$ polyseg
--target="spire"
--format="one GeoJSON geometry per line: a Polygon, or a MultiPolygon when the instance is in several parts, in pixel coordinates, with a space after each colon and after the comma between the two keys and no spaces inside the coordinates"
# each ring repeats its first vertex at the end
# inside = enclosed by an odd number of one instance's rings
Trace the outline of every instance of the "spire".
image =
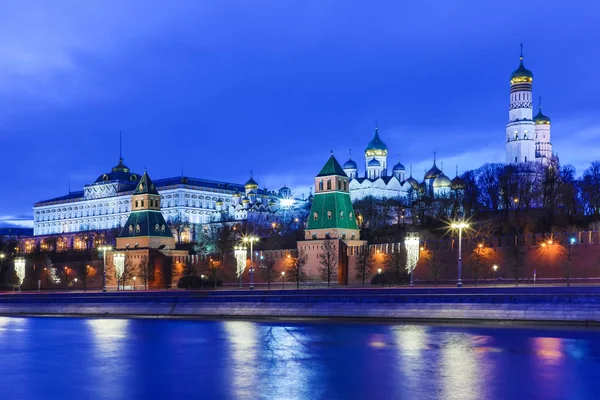
{"type": "Polygon", "coordinates": [[[434,166],[436,163],[436,151],[434,151],[434,166]]]}
{"type": "Polygon", "coordinates": [[[441,163],[441,167],[442,173],[444,168],[443,164],[443,160],[441,163]]]}
{"type": "Polygon", "coordinates": [[[542,98],[543,97],[539,96],[539,103],[538,105],[539,109],[540,114],[542,110],[542,98]]]}
{"type": "Polygon", "coordinates": [[[351,161],[351,151],[353,150],[349,149],[349,158],[351,161]]]}
{"type": "Polygon", "coordinates": [[[458,176],[458,165],[456,165],[456,176],[458,176]]]}
{"type": "Polygon", "coordinates": [[[121,163],[122,161],[122,133],[120,130],[119,135],[119,159],[121,163]]]}
{"type": "Polygon", "coordinates": [[[413,167],[411,163],[410,168],[410,177],[412,177],[412,171],[413,167]]]}
{"type": "Polygon", "coordinates": [[[523,56],[523,43],[520,43],[520,61],[522,61],[524,57],[523,56]]]}

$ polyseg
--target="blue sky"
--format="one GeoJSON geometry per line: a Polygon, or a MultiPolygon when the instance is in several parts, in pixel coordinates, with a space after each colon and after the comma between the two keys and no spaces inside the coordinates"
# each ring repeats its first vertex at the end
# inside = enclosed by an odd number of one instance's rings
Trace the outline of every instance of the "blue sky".
{"type": "Polygon", "coordinates": [[[363,172],[363,150],[372,136],[375,120],[390,151],[390,163],[414,164],[414,175],[420,180],[436,151],[448,174],[477,167],[487,161],[504,161],[504,133],[508,115],[508,76],[518,66],[519,43],[524,42],[525,65],[534,72],[534,97],[543,96],[544,112],[552,118],[553,144],[563,163],[573,164],[580,174],[592,160],[600,159],[600,52],[598,48],[600,4],[589,1],[552,2],[544,1],[419,1],[202,1],[3,1],[0,16],[0,143],[3,171],[0,175],[0,220],[13,221],[30,217],[33,202],[66,194],[69,186],[78,190],[117,164],[119,131],[123,131],[123,153],[126,164],[136,172],[146,167],[153,178],[177,176],[182,168],[187,176],[245,183],[252,169],[261,186],[277,188],[285,184],[304,194],[332,149],[341,163],[346,161],[350,147],[363,172]]]}

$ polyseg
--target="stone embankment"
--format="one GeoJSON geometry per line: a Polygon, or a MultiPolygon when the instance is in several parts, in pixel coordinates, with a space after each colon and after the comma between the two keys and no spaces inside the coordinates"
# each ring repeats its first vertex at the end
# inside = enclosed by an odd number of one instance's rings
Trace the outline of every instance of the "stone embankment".
{"type": "Polygon", "coordinates": [[[7,293],[0,295],[0,316],[32,315],[113,317],[262,318],[346,318],[437,321],[442,322],[532,322],[600,325],[600,287],[540,287],[528,288],[496,289],[492,288],[466,289],[443,288],[435,289],[352,289],[241,291],[187,291],[99,293],[7,293]]]}

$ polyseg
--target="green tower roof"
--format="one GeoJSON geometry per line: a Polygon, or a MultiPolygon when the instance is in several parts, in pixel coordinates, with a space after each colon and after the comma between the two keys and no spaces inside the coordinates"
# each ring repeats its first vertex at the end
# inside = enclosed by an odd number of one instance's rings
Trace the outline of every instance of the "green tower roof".
{"type": "Polygon", "coordinates": [[[332,152],[329,159],[320,172],[317,176],[319,177],[324,176],[338,175],[339,176],[347,176],[343,169],[335,158],[332,152]]]}
{"type": "Polygon", "coordinates": [[[134,192],[134,195],[146,194],[152,194],[157,195],[159,194],[154,185],[152,181],[148,175],[146,171],[145,171],[136,188],[134,192]]]}
{"type": "Polygon", "coordinates": [[[348,193],[334,192],[327,192],[325,193],[315,193],[311,207],[311,211],[308,220],[308,230],[333,228],[358,229],[350,197],[348,193]]]}
{"type": "Polygon", "coordinates": [[[129,216],[127,221],[118,237],[138,237],[142,236],[161,237],[173,237],[170,228],[165,220],[161,211],[155,210],[143,210],[139,211],[132,211],[129,216]]]}

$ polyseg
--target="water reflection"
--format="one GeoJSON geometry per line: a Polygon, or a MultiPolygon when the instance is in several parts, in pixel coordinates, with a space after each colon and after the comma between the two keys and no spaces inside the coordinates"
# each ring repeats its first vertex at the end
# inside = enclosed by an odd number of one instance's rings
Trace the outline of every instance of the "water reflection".
{"type": "Polygon", "coordinates": [[[278,323],[238,321],[203,321],[23,318],[0,318],[0,393],[10,393],[11,400],[39,398],[50,399],[206,398],[211,399],[354,399],[375,398],[452,399],[540,399],[595,398],[600,389],[600,344],[595,330],[551,330],[539,328],[511,328],[384,324],[278,323]]]}
{"type": "Polygon", "coordinates": [[[123,319],[90,319],[84,321],[91,334],[91,339],[93,346],[91,354],[93,359],[90,373],[93,375],[89,377],[97,382],[95,394],[100,398],[112,399],[127,398],[127,394],[131,389],[131,382],[127,382],[127,374],[131,361],[129,357],[124,357],[126,348],[126,344],[131,342],[131,338],[128,338],[128,330],[131,320],[123,319]]]}

